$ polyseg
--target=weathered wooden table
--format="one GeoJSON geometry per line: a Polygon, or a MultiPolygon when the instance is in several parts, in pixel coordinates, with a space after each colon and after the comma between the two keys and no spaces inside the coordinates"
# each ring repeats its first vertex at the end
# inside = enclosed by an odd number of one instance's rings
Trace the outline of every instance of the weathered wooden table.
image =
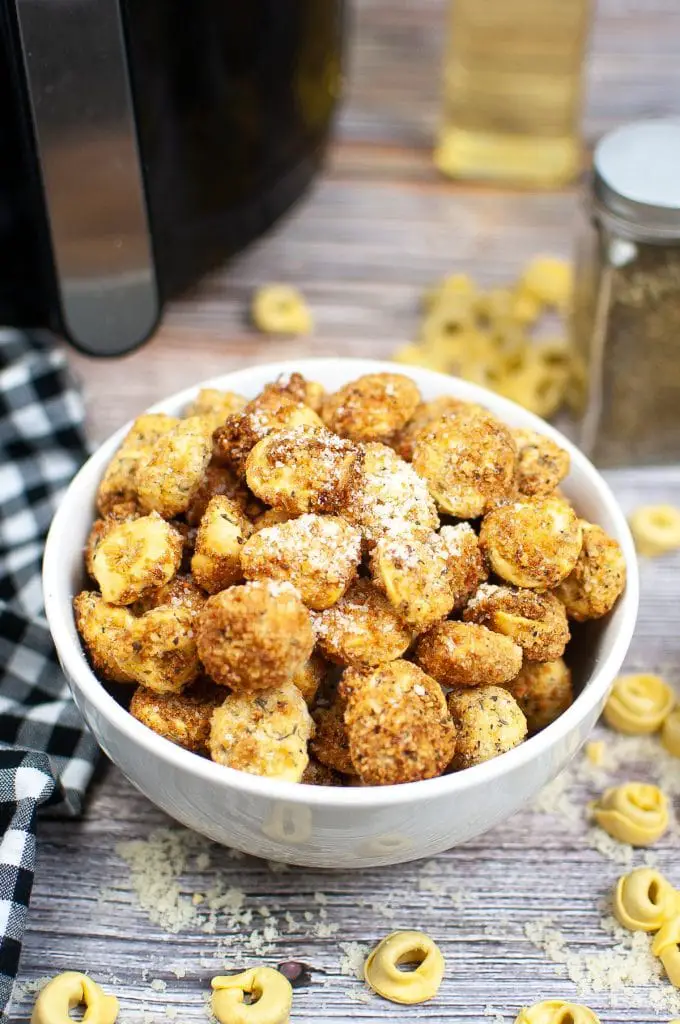
{"type": "MultiPolygon", "coordinates": [[[[385,1020],[512,1021],[520,1006],[551,996],[578,997],[573,979],[581,978],[582,997],[608,1023],[666,1021],[680,1013],[671,988],[655,978],[644,935],[617,951],[603,905],[627,854],[602,841],[585,823],[585,801],[613,778],[637,774],[662,781],[678,797],[680,784],[671,760],[659,758],[657,741],[615,741],[607,735],[607,768],[595,772],[584,759],[533,807],[483,838],[426,863],[351,874],[278,869],[196,841],[140,796],[111,765],[101,765],[82,822],[42,821],[38,871],[13,1018],[28,1020],[35,980],[68,968],[88,970],[121,996],[121,1022],[201,1021],[210,978],[225,966],[296,959],[309,965],[309,981],[295,993],[295,1021],[385,1020]],[[395,927],[424,928],[440,942],[449,968],[438,999],[430,1005],[399,1010],[368,995],[351,973],[352,943],[372,943],[395,927]],[[141,907],[118,843],[151,839],[146,851],[153,888],[141,907]],[[615,993],[595,987],[618,977],[644,983],[615,993]],[[157,920],[183,917],[183,930],[169,934],[157,920]]],[[[70,357],[85,387],[91,436],[96,441],[154,400],[195,380],[254,362],[318,354],[385,356],[413,335],[421,288],[444,273],[463,268],[486,283],[509,281],[527,258],[539,251],[569,254],[577,202],[575,190],[534,194],[450,183],[436,176],[429,154],[436,117],[444,0],[357,0],[347,98],[327,171],[310,196],[270,236],[169,309],[156,338],[137,354],[114,363],[70,357]],[[247,326],[247,305],[254,286],[277,278],[300,284],[314,310],[317,326],[314,337],[282,341],[259,337],[247,326]]],[[[676,113],[680,92],[680,7],[675,0],[599,0],[589,68],[586,128],[589,139],[622,120],[676,113]]],[[[657,570],[643,571],[643,614],[629,663],[663,670],[680,683],[680,640],[662,624],[667,613],[657,570]]],[[[655,861],[680,885],[676,827],[654,853],[655,861]]],[[[680,496],[680,477],[661,481],[659,494],[680,496]]],[[[676,560],[660,575],[670,586],[680,566],[676,560]]]]}

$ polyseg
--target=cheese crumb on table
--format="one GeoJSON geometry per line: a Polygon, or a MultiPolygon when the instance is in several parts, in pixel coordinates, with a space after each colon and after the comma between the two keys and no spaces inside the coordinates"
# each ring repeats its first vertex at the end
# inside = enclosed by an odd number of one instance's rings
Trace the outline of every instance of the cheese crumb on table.
{"type": "Polygon", "coordinates": [[[345,976],[352,977],[362,980],[365,961],[372,947],[369,945],[352,941],[350,942],[339,942],[339,948],[345,953],[340,962],[340,973],[345,976]]]}

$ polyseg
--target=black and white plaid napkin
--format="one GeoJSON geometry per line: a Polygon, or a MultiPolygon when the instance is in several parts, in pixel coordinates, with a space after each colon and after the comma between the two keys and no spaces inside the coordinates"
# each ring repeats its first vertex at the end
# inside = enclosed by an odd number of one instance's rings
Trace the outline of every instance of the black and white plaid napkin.
{"type": "Polygon", "coordinates": [[[97,757],[97,745],[82,723],[59,666],[43,614],[41,572],[44,537],[66,486],[87,455],[81,399],[68,374],[64,355],[35,337],[16,331],[0,331],[0,1022],[4,1022],[18,963],[34,872],[36,815],[41,804],[55,813],[77,815],[97,757]]]}

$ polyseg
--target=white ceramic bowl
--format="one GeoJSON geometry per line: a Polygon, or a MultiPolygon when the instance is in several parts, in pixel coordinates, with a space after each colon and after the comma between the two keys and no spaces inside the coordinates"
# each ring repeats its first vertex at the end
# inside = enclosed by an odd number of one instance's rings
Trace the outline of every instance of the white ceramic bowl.
{"type": "MultiPolygon", "coordinates": [[[[104,688],[91,671],[79,641],[72,612],[72,597],[85,585],[81,552],[91,525],[98,481],[130,425],[123,427],[99,448],[73,480],[51,525],[44,560],[44,590],[47,615],[60,660],[78,706],[104,751],[148,798],[177,820],[214,840],[258,856],[294,864],[346,869],[396,863],[425,857],[464,842],[506,819],[528,801],[565,766],[587,738],[627,651],[635,623],[638,601],[637,561],[626,521],[606,483],[584,456],[558,432],[518,406],[476,386],[426,370],[407,369],[426,399],[445,393],[483,404],[509,424],[543,431],[570,452],[573,468],[564,489],[584,517],[601,525],[621,543],[628,566],[628,586],[612,614],[600,623],[587,626],[580,638],[575,677],[580,692],[573,705],[552,725],[514,750],[461,773],[405,785],[380,788],[317,788],[270,780],[223,767],[188,752],[159,737],[129,715],[104,688]]],[[[388,363],[351,359],[322,359],[251,367],[203,383],[207,386],[228,389],[252,396],[280,373],[295,370],[333,390],[364,373],[405,369],[388,363]]],[[[178,414],[197,391],[199,384],[154,406],[152,410],[178,414]]]]}

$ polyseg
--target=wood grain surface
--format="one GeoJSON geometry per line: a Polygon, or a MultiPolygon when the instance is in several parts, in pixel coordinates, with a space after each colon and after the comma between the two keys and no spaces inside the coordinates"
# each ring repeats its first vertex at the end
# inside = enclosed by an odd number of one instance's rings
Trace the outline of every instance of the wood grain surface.
{"type": "MultiPolygon", "coordinates": [[[[548,917],[564,936],[572,975],[584,968],[583,952],[594,954],[600,967],[626,955],[602,926],[602,904],[624,865],[603,854],[585,820],[585,803],[612,779],[638,774],[653,779],[666,769],[651,741],[637,765],[631,748],[619,749],[613,770],[594,774],[584,763],[540,802],[543,810],[529,809],[480,839],[425,863],[358,873],[276,869],[252,859],[234,859],[226,849],[210,848],[210,866],[199,871],[194,850],[178,883],[185,900],[215,884],[243,890],[254,921],[247,929],[225,911],[217,916],[215,934],[201,929],[201,916],[178,935],[165,933],[138,905],[118,842],[151,837],[156,829],[180,829],[132,788],[116,769],[102,764],[82,822],[42,821],[38,869],[13,1020],[29,1021],[33,981],[67,968],[87,970],[121,996],[121,1024],[206,1020],[203,999],[211,977],[225,966],[296,959],[310,965],[310,981],[295,993],[293,1021],[448,1021],[466,1024],[513,1020],[520,1006],[548,997],[579,998],[598,1011],[604,1024],[662,1022],[680,1014],[654,1002],[673,995],[660,981],[615,993],[596,991],[590,977],[583,997],[548,954],[530,942],[525,927],[548,917]],[[365,994],[360,982],[341,973],[342,942],[372,943],[396,927],[424,928],[441,944],[448,966],[439,998],[427,1006],[398,1009],[365,994]],[[248,952],[248,933],[265,925],[262,907],[271,914],[280,933],[260,957],[248,952]]],[[[429,155],[437,113],[444,0],[357,0],[347,94],[327,172],[308,199],[259,244],[168,309],[163,326],[151,343],[125,360],[97,363],[71,353],[72,366],[84,385],[92,440],[100,439],[151,402],[198,379],[251,363],[321,354],[385,356],[411,336],[418,316],[418,295],[423,286],[444,272],[463,268],[486,282],[507,280],[537,250],[569,254],[577,206],[577,189],[536,194],[449,183],[436,175],[429,155]],[[258,336],[248,327],[248,300],[254,286],[277,278],[301,285],[314,311],[316,330],[311,338],[281,341],[258,336]]],[[[586,135],[591,140],[606,127],[637,117],[676,113],[680,96],[680,6],[676,0],[599,0],[588,68],[586,135]]],[[[665,670],[680,683],[680,642],[672,619],[679,595],[677,560],[643,570],[643,611],[629,664],[665,670]]],[[[680,479],[632,480],[623,475],[614,480],[628,506],[644,496],[680,499],[680,479]]],[[[676,827],[653,854],[660,867],[680,886],[676,827]]]]}

